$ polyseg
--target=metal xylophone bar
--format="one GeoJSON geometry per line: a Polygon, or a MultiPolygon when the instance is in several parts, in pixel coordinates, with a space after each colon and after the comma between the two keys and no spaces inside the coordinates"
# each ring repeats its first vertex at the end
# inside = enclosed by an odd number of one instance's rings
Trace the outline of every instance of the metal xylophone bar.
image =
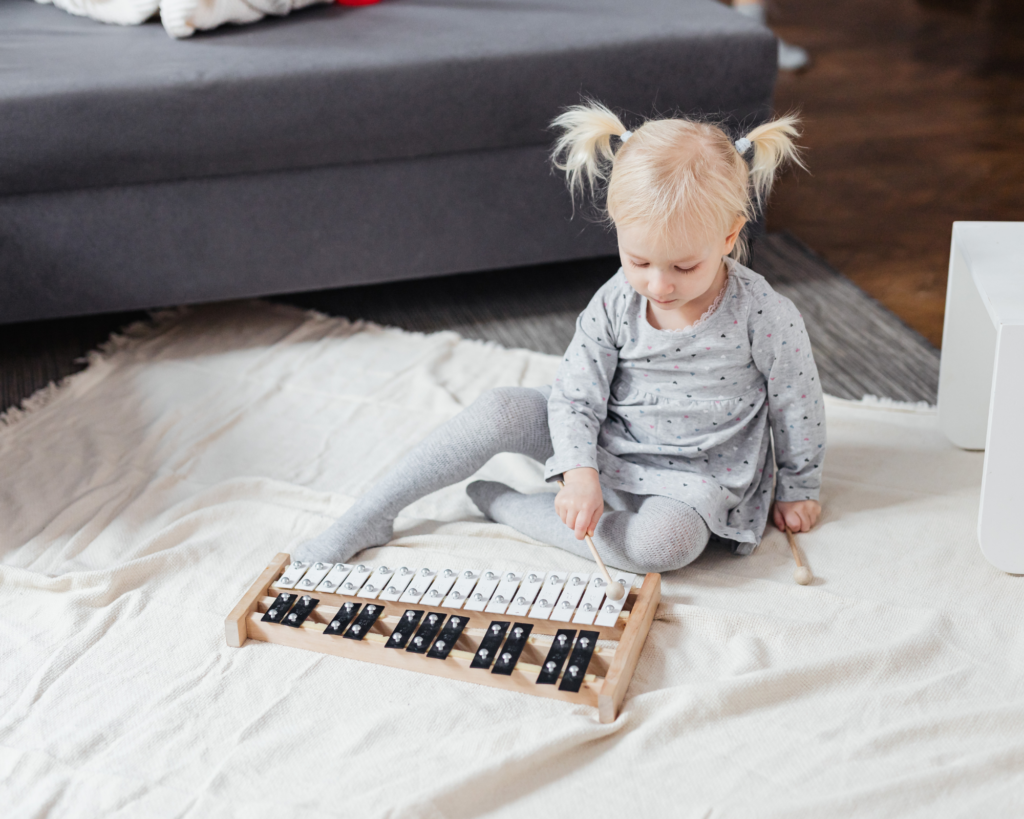
{"type": "MultiPolygon", "coordinates": [[[[274,585],[275,589],[337,594],[413,605],[422,604],[449,609],[460,609],[512,616],[615,628],[626,602],[626,596],[614,602],[605,595],[607,583],[599,573],[575,573],[532,571],[467,569],[459,571],[448,568],[442,570],[376,567],[359,564],[291,563],[274,585]]],[[[612,577],[629,590],[637,575],[619,571],[612,577]]]]}
{"type": "MultiPolygon", "coordinates": [[[[250,638],[462,680],[597,706],[603,722],[615,719],[660,596],[660,576],[648,574],[641,587],[613,605],[604,597],[604,579],[583,573],[390,568],[339,564],[288,564],[287,555],[279,555],[235,607],[226,621],[228,644],[239,645],[250,638]],[[569,623],[590,628],[566,628],[569,623]]],[[[619,572],[615,579],[630,589],[635,576],[619,572]]]]}

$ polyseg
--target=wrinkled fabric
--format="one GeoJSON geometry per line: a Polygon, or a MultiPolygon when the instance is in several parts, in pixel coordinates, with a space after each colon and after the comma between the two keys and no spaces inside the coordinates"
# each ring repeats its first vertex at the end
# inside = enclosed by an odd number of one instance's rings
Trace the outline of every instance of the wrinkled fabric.
{"type": "MultiPolygon", "coordinates": [[[[823,521],[798,542],[817,579],[808,587],[794,585],[789,547],[774,529],[748,559],[712,547],[686,569],[663,576],[663,599],[617,722],[599,725],[594,709],[257,642],[229,649],[223,619],[272,557],[325,527],[417,441],[492,386],[551,384],[558,359],[461,339],[450,333],[422,336],[256,304],[201,308],[129,333],[60,391],[41,395],[0,434],[0,669],[0,812],[5,817],[330,817],[717,816],[791,819],[1024,815],[1024,645],[1021,581],[986,564],[975,539],[983,455],[952,448],[932,412],[884,410],[826,398],[831,449],[822,487],[823,521]]],[[[459,485],[424,498],[398,519],[395,542],[364,557],[388,565],[592,570],[592,564],[481,519],[459,485]]],[[[540,464],[503,454],[474,477],[504,481],[523,491],[548,491],[540,464]]]]}

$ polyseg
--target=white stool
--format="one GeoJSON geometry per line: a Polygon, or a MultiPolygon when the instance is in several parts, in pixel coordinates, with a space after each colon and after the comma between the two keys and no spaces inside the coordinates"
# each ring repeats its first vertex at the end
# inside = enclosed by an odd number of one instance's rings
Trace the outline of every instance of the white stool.
{"type": "Polygon", "coordinates": [[[965,449],[985,449],[985,457],[978,528],[981,551],[992,564],[1006,572],[1024,575],[1024,352],[1024,223],[956,222],[953,227],[938,396],[940,427],[953,444],[965,449]]]}

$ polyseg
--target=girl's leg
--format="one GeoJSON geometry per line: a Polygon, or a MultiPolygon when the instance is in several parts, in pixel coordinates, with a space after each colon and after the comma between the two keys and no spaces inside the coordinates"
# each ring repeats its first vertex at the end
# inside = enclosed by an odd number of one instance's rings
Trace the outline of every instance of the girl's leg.
{"type": "MultiPolygon", "coordinates": [[[[710,537],[709,529],[696,511],[683,502],[659,496],[639,496],[616,492],[617,508],[603,513],[597,525],[594,539],[602,558],[609,566],[636,573],[672,571],[691,563],[705,549],[710,537]]],[[[506,524],[537,540],[551,544],[590,560],[590,553],[585,541],[579,541],[554,510],[554,493],[522,494],[500,483],[477,481],[467,486],[467,492],[481,511],[494,521],[506,524]]]]}
{"type": "Polygon", "coordinates": [[[400,461],[324,533],[298,546],[292,558],[305,561],[344,562],[362,549],[387,543],[393,536],[393,521],[401,510],[419,498],[471,476],[496,454],[506,452],[525,454],[543,463],[554,453],[548,428],[546,391],[517,387],[503,387],[487,391],[461,413],[436,429],[400,461]]]}

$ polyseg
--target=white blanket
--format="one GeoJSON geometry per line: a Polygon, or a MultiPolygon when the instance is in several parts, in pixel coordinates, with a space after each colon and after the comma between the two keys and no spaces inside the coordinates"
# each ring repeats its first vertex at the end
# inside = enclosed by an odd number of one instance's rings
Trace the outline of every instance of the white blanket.
{"type": "MultiPolygon", "coordinates": [[[[239,650],[226,646],[222,619],[272,556],[320,530],[426,432],[495,384],[541,385],[553,376],[557,359],[440,334],[425,337],[261,304],[239,304],[162,317],[156,329],[129,332],[61,390],[50,390],[0,428],[0,669],[0,816],[13,817],[445,817],[494,816],[855,817],[1018,816],[1024,814],[1024,646],[1021,583],[986,564],[974,539],[982,457],[947,444],[932,412],[891,410],[829,399],[823,521],[800,541],[818,580],[808,588],[794,585],[788,546],[775,531],[746,559],[711,550],[689,568],[664,577],[664,599],[618,721],[601,726],[592,709],[250,641],[239,650]]],[[[482,519],[457,486],[417,502],[398,522],[396,542],[361,557],[401,565],[586,569],[584,562],[482,519]]],[[[539,465],[517,456],[498,456],[482,472],[528,491],[545,491],[539,465]]]]}
{"type": "Polygon", "coordinates": [[[330,3],[334,0],[35,0],[42,4],[50,3],[72,14],[89,17],[100,22],[123,25],[139,25],[159,13],[164,30],[173,38],[187,38],[199,30],[210,30],[229,23],[242,24],[258,21],[268,15],[284,16],[298,9],[320,3],[330,3]]]}

